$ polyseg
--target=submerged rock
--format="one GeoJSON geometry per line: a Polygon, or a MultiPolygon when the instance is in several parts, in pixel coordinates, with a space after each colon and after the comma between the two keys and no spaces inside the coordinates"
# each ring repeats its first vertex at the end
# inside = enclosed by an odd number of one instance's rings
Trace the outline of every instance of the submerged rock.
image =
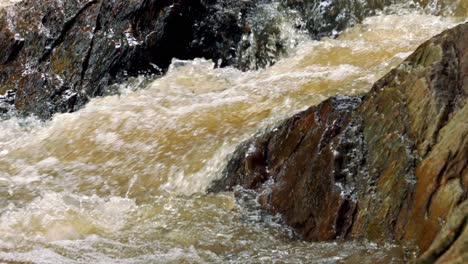
{"type": "Polygon", "coordinates": [[[466,104],[468,89],[468,23],[446,31],[423,44],[399,66],[376,83],[370,92],[363,97],[334,97],[288,119],[270,132],[251,139],[238,148],[224,171],[224,177],[213,183],[210,191],[230,190],[237,185],[257,191],[263,208],[274,213],[281,213],[287,223],[296,229],[306,240],[313,241],[366,238],[376,241],[393,241],[425,251],[433,244],[424,259],[452,259],[468,252],[466,246],[468,167],[468,108],[466,104]],[[450,230],[441,232],[446,221],[456,222],[450,230]],[[453,215],[458,215],[455,220],[448,220],[453,215]]]}

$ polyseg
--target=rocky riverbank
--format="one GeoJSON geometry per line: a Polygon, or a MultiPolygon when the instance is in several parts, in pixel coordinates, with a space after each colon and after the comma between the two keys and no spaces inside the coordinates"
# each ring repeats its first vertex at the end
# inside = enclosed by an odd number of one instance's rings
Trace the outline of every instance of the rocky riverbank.
{"type": "Polygon", "coordinates": [[[304,239],[311,241],[343,240],[365,238],[375,241],[386,241],[397,242],[423,253],[420,263],[462,263],[467,258],[466,251],[468,209],[467,211],[468,110],[466,104],[468,89],[468,23],[444,32],[421,45],[407,60],[376,83],[369,93],[361,97],[337,96],[292,117],[269,132],[258,136],[240,146],[226,167],[223,178],[213,184],[211,191],[231,190],[237,185],[257,191],[259,201],[265,210],[283,215],[286,222],[300,233],[304,239]]]}

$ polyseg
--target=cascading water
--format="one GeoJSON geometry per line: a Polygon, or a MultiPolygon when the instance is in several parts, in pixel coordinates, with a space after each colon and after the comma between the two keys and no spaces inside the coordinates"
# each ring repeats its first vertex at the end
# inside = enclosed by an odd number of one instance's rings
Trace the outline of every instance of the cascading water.
{"type": "Polygon", "coordinates": [[[251,205],[237,203],[232,193],[205,195],[204,191],[223,167],[226,157],[240,142],[259,130],[335,94],[359,94],[369,90],[373,82],[399,63],[426,39],[459,23],[460,19],[436,16],[394,5],[383,14],[365,19],[362,23],[346,30],[336,39],[310,40],[281,20],[283,38],[300,42],[288,51],[289,55],[270,67],[256,71],[242,72],[233,68],[214,68],[214,63],[203,59],[188,61],[174,60],[167,74],[157,80],[146,80],[141,76],[119,86],[120,94],[94,99],[83,109],[72,114],[59,114],[45,124],[34,118],[11,118],[0,122],[0,247],[0,262],[75,263],[225,263],[315,262],[320,263],[403,263],[403,253],[399,247],[362,242],[336,243],[308,243],[299,241],[290,229],[281,224],[280,216],[268,216],[251,205]]]}

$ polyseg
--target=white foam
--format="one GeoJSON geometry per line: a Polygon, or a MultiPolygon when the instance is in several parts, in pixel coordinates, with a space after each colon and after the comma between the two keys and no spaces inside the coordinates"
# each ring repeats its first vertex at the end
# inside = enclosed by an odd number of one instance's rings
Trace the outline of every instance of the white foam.
{"type": "MultiPolygon", "coordinates": [[[[19,207],[11,208],[0,216],[0,237],[4,239],[10,239],[16,237],[18,231],[27,236],[28,233],[34,233],[36,238],[40,241],[53,241],[75,239],[88,235],[98,233],[110,233],[117,232],[127,224],[127,219],[131,211],[137,208],[135,202],[131,199],[116,197],[102,198],[95,196],[81,196],[64,193],[55,193],[49,192],[35,199],[25,207],[19,207]]],[[[34,236],[27,239],[34,239],[34,236]]]]}

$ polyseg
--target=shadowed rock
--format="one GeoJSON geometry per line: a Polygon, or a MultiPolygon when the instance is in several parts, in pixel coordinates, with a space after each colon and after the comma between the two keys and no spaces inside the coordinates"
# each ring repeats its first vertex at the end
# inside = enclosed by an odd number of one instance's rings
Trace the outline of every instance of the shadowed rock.
{"type": "Polygon", "coordinates": [[[468,89],[468,23],[444,32],[420,46],[407,60],[376,83],[370,92],[363,97],[335,97],[296,115],[285,121],[270,132],[252,139],[240,146],[227,165],[223,177],[212,185],[210,191],[230,190],[237,185],[258,191],[258,200],[266,210],[283,215],[286,222],[302,234],[304,239],[313,241],[366,238],[376,241],[393,241],[425,251],[434,243],[434,248],[425,259],[445,258],[445,251],[453,257],[460,253],[466,258],[466,205],[468,177],[468,108],[466,104],[468,89]],[[444,241],[434,240],[448,219],[455,212],[465,220],[457,218],[453,233],[448,231],[438,236],[444,241]],[[458,245],[451,251],[452,245],[458,245]]]}

